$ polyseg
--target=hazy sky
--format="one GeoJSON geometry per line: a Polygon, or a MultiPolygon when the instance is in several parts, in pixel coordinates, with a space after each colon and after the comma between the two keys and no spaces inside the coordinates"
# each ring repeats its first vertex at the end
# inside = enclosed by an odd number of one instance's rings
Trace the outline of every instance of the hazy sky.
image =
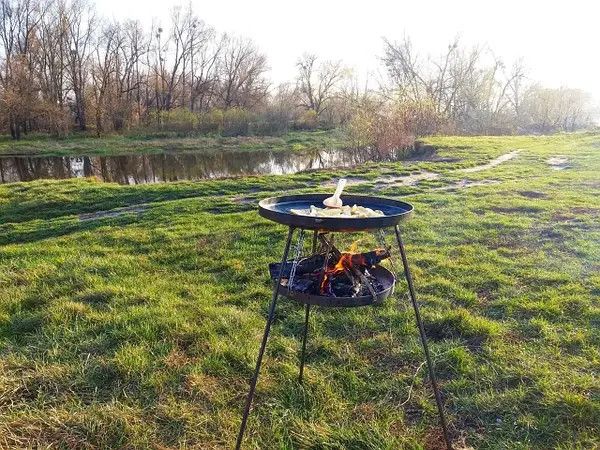
{"type": "MultiPolygon", "coordinates": [[[[267,55],[273,81],[282,81],[294,77],[297,57],[307,51],[329,59],[340,59],[363,75],[368,72],[374,74],[379,70],[378,56],[382,54],[382,37],[399,40],[406,33],[420,53],[438,55],[455,36],[459,35],[464,44],[485,44],[508,64],[522,56],[530,77],[550,87],[568,86],[582,88],[593,94],[596,100],[600,100],[600,0],[543,1],[533,0],[472,1],[462,0],[433,1],[369,0],[360,1],[314,0],[291,1],[285,0],[192,0],[193,8],[198,16],[218,30],[251,37],[267,55]]],[[[168,23],[170,7],[188,1],[128,0],[97,0],[96,7],[101,14],[116,18],[137,18],[148,24],[153,21],[168,23]]]]}

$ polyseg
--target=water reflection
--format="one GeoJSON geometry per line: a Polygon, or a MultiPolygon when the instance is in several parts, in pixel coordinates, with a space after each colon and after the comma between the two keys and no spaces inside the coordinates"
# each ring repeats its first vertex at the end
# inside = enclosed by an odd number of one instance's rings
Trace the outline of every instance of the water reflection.
{"type": "Polygon", "coordinates": [[[319,150],[301,153],[295,152],[226,152],[218,154],[188,153],[165,153],[116,156],[40,157],[0,157],[0,179],[2,183],[40,179],[58,179],[95,176],[104,181],[115,182],[122,184],[137,184],[184,180],[195,180],[267,174],[293,174],[304,170],[353,166],[372,161],[394,161],[403,156],[404,151],[396,151],[381,153],[371,149],[349,150],[319,150]]]}

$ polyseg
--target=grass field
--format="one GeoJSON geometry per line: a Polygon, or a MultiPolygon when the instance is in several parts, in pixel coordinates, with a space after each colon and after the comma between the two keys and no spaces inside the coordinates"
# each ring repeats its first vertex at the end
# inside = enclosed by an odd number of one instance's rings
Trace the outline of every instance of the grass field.
{"type": "MultiPolygon", "coordinates": [[[[438,160],[367,165],[354,170],[191,183],[122,186],[87,180],[51,181],[0,185],[0,448],[233,448],[271,294],[266,265],[280,257],[286,230],[260,218],[255,210],[258,198],[285,192],[313,191],[343,174],[353,177],[349,190],[403,198],[415,205],[415,216],[403,226],[408,253],[455,443],[482,449],[591,449],[600,447],[600,135],[580,134],[549,137],[432,138],[427,141],[438,148],[438,160]],[[514,158],[478,171],[463,171],[518,149],[514,158]],[[409,186],[394,176],[434,173],[409,186]],[[564,170],[552,170],[549,158],[563,158],[564,170]]],[[[369,449],[438,449],[442,441],[405,284],[398,284],[394,298],[378,307],[349,310],[316,310],[311,317],[305,383],[299,386],[296,376],[304,309],[282,299],[269,343],[244,448],[369,449]]],[[[359,242],[360,249],[375,246],[374,237],[365,234],[359,242]]]]}
{"type": "Polygon", "coordinates": [[[43,135],[32,135],[15,142],[8,136],[0,136],[0,156],[6,155],[17,156],[25,155],[54,156],[84,155],[91,156],[105,156],[144,153],[175,152],[196,152],[213,153],[233,150],[238,151],[299,151],[326,148],[342,148],[348,145],[347,139],[344,134],[338,130],[304,132],[298,131],[286,133],[279,137],[269,136],[216,137],[203,135],[189,136],[166,132],[150,134],[112,135],[97,137],[90,135],[73,135],[63,140],[59,140],[43,135]]]}

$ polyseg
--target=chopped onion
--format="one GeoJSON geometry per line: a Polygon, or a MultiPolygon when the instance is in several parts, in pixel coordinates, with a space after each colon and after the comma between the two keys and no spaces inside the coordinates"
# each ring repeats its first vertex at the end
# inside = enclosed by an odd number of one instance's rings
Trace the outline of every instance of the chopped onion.
{"type": "Polygon", "coordinates": [[[381,217],[385,215],[381,210],[374,210],[370,208],[361,206],[355,204],[354,206],[345,205],[340,208],[319,208],[313,205],[310,206],[310,209],[291,209],[290,212],[296,215],[301,215],[313,217],[325,217],[348,218],[360,218],[381,217]]]}

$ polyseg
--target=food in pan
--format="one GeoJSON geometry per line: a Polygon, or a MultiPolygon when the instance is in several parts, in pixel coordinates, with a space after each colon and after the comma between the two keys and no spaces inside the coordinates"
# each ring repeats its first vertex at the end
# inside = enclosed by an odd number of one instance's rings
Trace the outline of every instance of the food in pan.
{"type": "Polygon", "coordinates": [[[301,215],[313,217],[323,217],[346,218],[359,218],[382,217],[386,215],[380,210],[374,210],[370,208],[361,206],[355,204],[354,206],[345,205],[340,208],[319,208],[313,205],[311,205],[309,209],[290,209],[291,213],[297,215],[301,215]]]}

